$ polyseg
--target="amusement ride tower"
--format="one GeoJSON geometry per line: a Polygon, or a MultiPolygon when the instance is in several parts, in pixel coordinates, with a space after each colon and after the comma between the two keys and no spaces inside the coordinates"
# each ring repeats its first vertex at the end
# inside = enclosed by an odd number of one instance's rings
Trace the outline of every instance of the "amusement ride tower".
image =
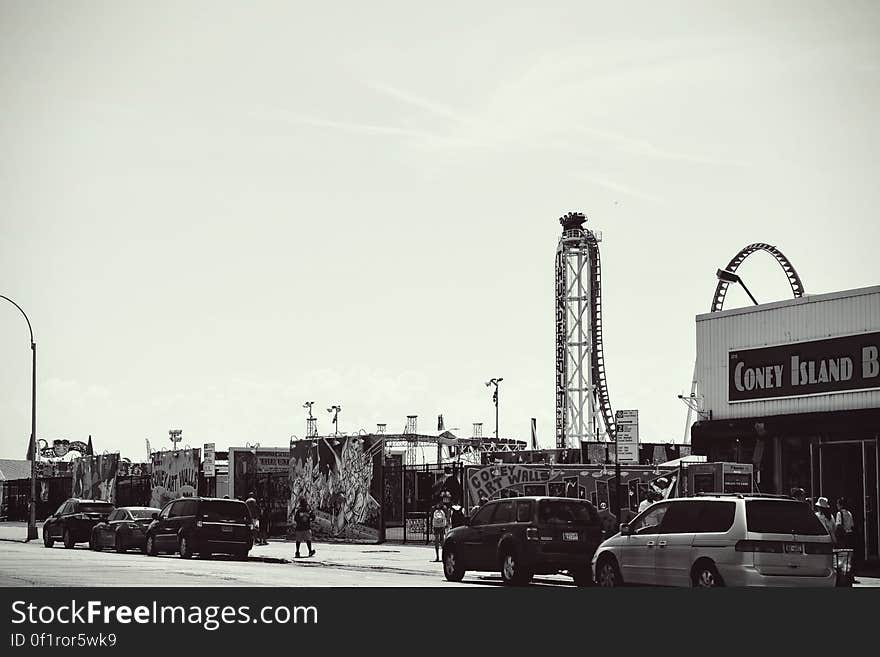
{"type": "Polygon", "coordinates": [[[583,213],[570,212],[559,220],[563,230],[556,253],[556,448],[580,448],[582,442],[600,439],[605,433],[610,441],[616,438],[616,430],[607,387],[602,341],[601,274],[599,244],[601,236],[583,227],[587,219],[583,213]]]}

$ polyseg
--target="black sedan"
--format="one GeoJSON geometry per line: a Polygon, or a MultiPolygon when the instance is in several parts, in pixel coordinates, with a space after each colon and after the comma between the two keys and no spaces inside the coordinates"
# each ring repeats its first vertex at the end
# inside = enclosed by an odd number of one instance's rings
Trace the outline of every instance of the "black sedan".
{"type": "Polygon", "coordinates": [[[133,548],[145,551],[146,543],[146,529],[152,521],[154,514],[159,513],[160,509],[149,507],[120,507],[113,511],[105,521],[98,524],[91,530],[90,547],[94,550],[101,550],[110,547],[121,553],[133,548]]]}

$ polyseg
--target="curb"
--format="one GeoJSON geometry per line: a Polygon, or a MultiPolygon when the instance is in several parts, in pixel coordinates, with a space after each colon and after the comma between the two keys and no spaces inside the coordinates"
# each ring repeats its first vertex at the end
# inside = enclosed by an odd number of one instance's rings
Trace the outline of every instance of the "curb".
{"type": "Polygon", "coordinates": [[[0,537],[0,542],[9,542],[20,543],[24,544],[28,542],[26,539],[18,539],[4,538],[0,537]]]}
{"type": "Polygon", "coordinates": [[[385,572],[412,575],[442,575],[442,572],[409,569],[385,566],[358,565],[335,562],[317,561],[306,562],[299,560],[287,563],[293,563],[296,565],[306,567],[325,567],[355,571],[366,571],[385,572]]]}

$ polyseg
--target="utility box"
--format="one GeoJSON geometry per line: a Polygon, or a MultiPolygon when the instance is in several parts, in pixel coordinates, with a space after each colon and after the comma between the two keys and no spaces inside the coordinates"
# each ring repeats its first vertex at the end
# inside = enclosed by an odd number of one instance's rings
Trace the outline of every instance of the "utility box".
{"type": "Polygon", "coordinates": [[[699,494],[724,493],[754,493],[754,468],[753,464],[718,462],[710,463],[694,463],[688,465],[686,478],[687,484],[686,496],[694,496],[699,494]]]}

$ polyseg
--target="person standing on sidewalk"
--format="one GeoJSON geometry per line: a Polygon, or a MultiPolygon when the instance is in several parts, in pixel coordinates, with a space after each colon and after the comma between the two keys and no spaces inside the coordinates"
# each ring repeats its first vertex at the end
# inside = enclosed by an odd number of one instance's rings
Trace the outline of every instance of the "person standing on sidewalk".
{"type": "Polygon", "coordinates": [[[815,502],[815,514],[817,518],[832,538],[835,538],[835,525],[834,520],[831,514],[830,505],[828,499],[821,495],[815,502]]]}
{"type": "Polygon", "coordinates": [[[268,545],[268,539],[270,526],[271,506],[269,500],[263,499],[260,511],[260,521],[261,539],[263,545],[268,545]]]}
{"type": "Polygon", "coordinates": [[[434,542],[436,558],[436,562],[440,562],[440,550],[445,534],[446,530],[450,523],[450,517],[446,506],[442,501],[434,506],[431,512],[431,523],[434,535],[434,542]]]}
{"type": "Polygon", "coordinates": [[[301,558],[300,548],[301,542],[305,542],[309,551],[308,557],[314,556],[315,552],[312,546],[311,524],[315,519],[315,514],[309,507],[305,497],[301,497],[299,501],[299,505],[294,514],[294,520],[295,526],[294,537],[296,544],[296,551],[295,558],[301,558]]]}
{"type": "Polygon", "coordinates": [[[253,491],[251,491],[245,501],[245,503],[249,511],[252,523],[253,544],[260,545],[259,524],[259,507],[253,491]]]}
{"type": "Polygon", "coordinates": [[[852,513],[846,507],[846,501],[843,497],[837,499],[837,512],[834,518],[834,525],[835,529],[834,534],[840,547],[852,549],[855,547],[854,532],[854,521],[852,513]]]}

